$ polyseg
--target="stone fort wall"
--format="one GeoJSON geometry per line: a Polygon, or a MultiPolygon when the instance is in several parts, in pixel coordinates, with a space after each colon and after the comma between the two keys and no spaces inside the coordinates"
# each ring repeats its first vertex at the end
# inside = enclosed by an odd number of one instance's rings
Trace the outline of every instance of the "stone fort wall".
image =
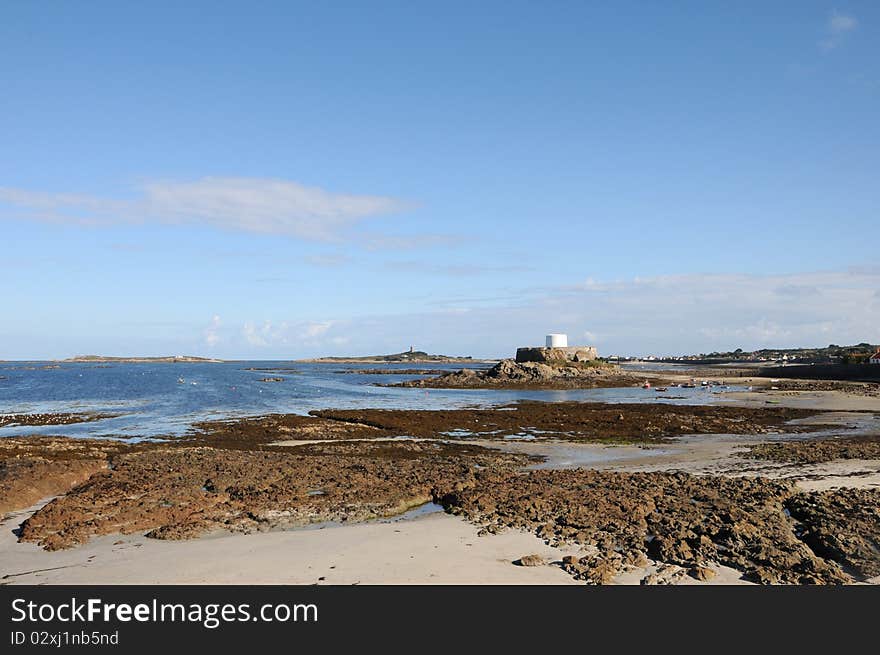
{"type": "Polygon", "coordinates": [[[543,362],[564,361],[583,362],[593,360],[599,356],[596,348],[592,346],[570,346],[562,348],[532,347],[522,347],[517,349],[515,361],[520,363],[525,362],[543,362]]]}

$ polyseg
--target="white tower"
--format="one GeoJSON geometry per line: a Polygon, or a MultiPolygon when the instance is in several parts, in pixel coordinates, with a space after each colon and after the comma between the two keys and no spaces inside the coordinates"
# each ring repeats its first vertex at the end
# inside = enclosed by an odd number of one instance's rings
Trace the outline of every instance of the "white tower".
{"type": "Polygon", "coordinates": [[[564,348],[568,346],[567,339],[567,335],[565,334],[553,333],[555,334],[548,334],[546,337],[546,348],[564,348]]]}

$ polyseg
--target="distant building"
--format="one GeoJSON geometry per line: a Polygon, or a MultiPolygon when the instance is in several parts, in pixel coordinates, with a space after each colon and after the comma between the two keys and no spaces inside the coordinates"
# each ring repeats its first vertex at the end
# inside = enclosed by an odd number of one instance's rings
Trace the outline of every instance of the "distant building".
{"type": "Polygon", "coordinates": [[[870,365],[871,364],[880,364],[880,350],[877,351],[877,352],[873,354],[869,360],[870,365]]]}

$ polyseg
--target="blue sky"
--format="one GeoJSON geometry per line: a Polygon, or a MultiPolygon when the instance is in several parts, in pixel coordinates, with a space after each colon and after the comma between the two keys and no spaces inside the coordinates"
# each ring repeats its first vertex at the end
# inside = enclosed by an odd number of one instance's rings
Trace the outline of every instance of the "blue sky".
{"type": "Polygon", "coordinates": [[[880,6],[875,2],[720,3],[450,2],[295,3],[285,2],[5,3],[0,7],[0,239],[3,251],[0,358],[53,358],[85,353],[157,355],[183,353],[244,359],[395,352],[411,345],[434,352],[497,357],[558,330],[609,353],[641,354],[880,341],[880,182],[880,6]]]}

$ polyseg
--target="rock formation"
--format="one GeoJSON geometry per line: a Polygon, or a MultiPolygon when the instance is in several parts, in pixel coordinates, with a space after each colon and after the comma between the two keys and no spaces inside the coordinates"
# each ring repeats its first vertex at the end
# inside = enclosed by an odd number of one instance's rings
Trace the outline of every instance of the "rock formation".
{"type": "Polygon", "coordinates": [[[530,362],[551,363],[558,363],[567,361],[574,362],[585,362],[597,359],[598,355],[597,349],[592,346],[570,346],[568,347],[522,347],[517,349],[515,360],[518,363],[530,362]]]}

